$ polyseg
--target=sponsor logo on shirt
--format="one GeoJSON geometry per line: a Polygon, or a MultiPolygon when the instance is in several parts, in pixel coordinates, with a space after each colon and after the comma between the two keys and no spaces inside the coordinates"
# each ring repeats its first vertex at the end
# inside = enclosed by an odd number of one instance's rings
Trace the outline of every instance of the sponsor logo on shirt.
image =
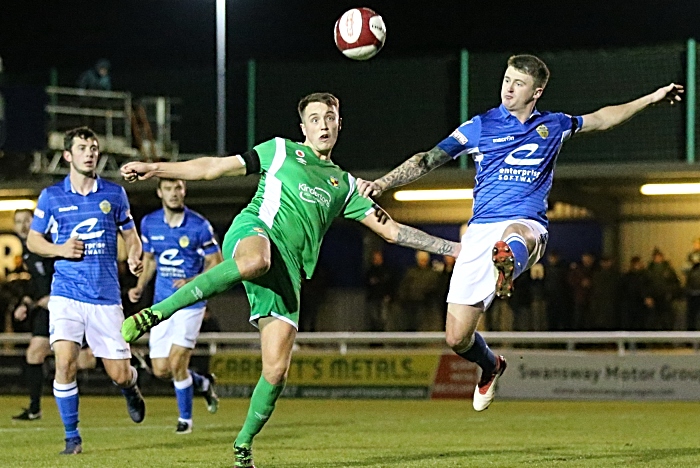
{"type": "Polygon", "coordinates": [[[320,204],[328,208],[332,199],[329,192],[321,188],[317,187],[310,187],[305,183],[300,183],[298,187],[299,189],[299,195],[302,200],[308,203],[315,204],[320,204]]]}
{"type": "Polygon", "coordinates": [[[305,159],[304,160],[305,154],[301,149],[300,151],[299,149],[295,151],[295,155],[298,157],[296,159],[300,164],[304,165],[308,164],[307,163],[305,159]]]}
{"type": "Polygon", "coordinates": [[[182,265],[184,263],[184,259],[178,259],[176,258],[179,253],[179,249],[166,249],[159,257],[159,264],[175,267],[182,265]]]}
{"type": "Polygon", "coordinates": [[[71,233],[70,237],[76,237],[80,240],[88,240],[95,239],[100,237],[104,234],[105,230],[93,231],[93,230],[99,220],[96,218],[89,218],[75,226],[75,227],[71,233]]]}
{"type": "Polygon", "coordinates": [[[461,145],[466,145],[468,141],[467,137],[458,130],[460,129],[457,129],[452,132],[450,136],[457,140],[461,145]]]}
{"type": "Polygon", "coordinates": [[[73,206],[64,207],[60,207],[58,208],[58,212],[63,212],[74,211],[78,210],[78,206],[73,205],[73,206]]]}
{"type": "Polygon", "coordinates": [[[34,216],[36,216],[42,219],[43,219],[45,215],[44,211],[38,208],[37,207],[34,211],[34,216]]]}
{"type": "MultiPolygon", "coordinates": [[[[76,225],[76,226],[71,233],[70,238],[76,237],[80,240],[84,241],[98,239],[104,234],[104,230],[93,231],[98,221],[98,218],[90,218],[76,225]]],[[[106,243],[96,241],[94,242],[86,242],[84,245],[84,255],[101,255],[106,253],[106,243]]]]}
{"type": "Polygon", "coordinates": [[[505,142],[512,141],[515,139],[514,136],[504,136],[506,137],[495,138],[491,141],[494,143],[500,143],[505,142]]]}
{"type": "Polygon", "coordinates": [[[526,144],[519,147],[510,152],[506,157],[504,161],[505,163],[510,165],[531,166],[538,165],[542,162],[544,158],[529,158],[532,154],[536,152],[539,147],[539,145],[535,143],[529,143],[531,144],[526,144]],[[526,155],[519,157],[514,156],[518,153],[521,153],[527,151],[526,155]]]}
{"type": "Polygon", "coordinates": [[[537,179],[541,173],[541,171],[539,171],[528,169],[500,168],[498,178],[499,181],[510,181],[530,183],[537,179]]]}

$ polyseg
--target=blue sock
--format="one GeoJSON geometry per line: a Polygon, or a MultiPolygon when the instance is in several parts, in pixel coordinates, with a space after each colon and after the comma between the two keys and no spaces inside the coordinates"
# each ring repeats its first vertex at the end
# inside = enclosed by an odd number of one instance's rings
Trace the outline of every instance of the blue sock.
{"type": "Polygon", "coordinates": [[[68,439],[79,437],[78,422],[79,395],[78,393],[77,380],[67,384],[59,384],[54,379],[53,390],[59,413],[65,429],[65,437],[68,439]]]}
{"type": "Polygon", "coordinates": [[[204,387],[204,385],[207,380],[205,377],[191,370],[188,370],[189,373],[193,381],[194,388],[199,392],[206,390],[204,387]]]}
{"type": "Polygon", "coordinates": [[[490,349],[481,335],[477,331],[474,334],[474,341],[471,347],[467,350],[457,353],[458,355],[471,362],[473,362],[480,366],[483,372],[483,375],[490,375],[495,371],[497,363],[496,356],[490,349]]]}
{"type": "Polygon", "coordinates": [[[517,278],[525,269],[527,265],[529,257],[529,254],[525,240],[520,234],[511,234],[504,240],[509,246],[514,255],[515,261],[513,279],[517,278]]]}
{"type": "Polygon", "coordinates": [[[186,379],[182,381],[174,381],[174,385],[180,420],[192,421],[192,407],[194,391],[193,380],[192,376],[188,375],[186,379]]]}

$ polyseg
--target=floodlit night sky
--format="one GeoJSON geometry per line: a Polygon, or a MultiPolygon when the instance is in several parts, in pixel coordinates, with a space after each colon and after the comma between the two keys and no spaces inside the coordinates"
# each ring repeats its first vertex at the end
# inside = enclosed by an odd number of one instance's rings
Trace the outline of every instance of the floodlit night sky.
{"type": "MultiPolygon", "coordinates": [[[[616,1],[491,1],[476,0],[424,2],[422,7],[408,7],[415,2],[375,0],[360,3],[346,0],[311,1],[299,0],[228,0],[228,53],[232,60],[283,58],[307,60],[331,60],[339,55],[333,44],[332,33],[334,22],[348,8],[367,5],[382,15],[387,26],[387,41],[381,54],[391,57],[451,52],[464,48],[474,51],[537,52],[571,49],[617,47],[683,42],[689,37],[700,38],[700,2],[694,0],[616,1]]],[[[8,71],[29,72],[52,67],[86,67],[102,56],[109,58],[115,67],[206,67],[215,63],[215,0],[98,0],[90,1],[3,0],[0,10],[0,54],[8,71]]]]}

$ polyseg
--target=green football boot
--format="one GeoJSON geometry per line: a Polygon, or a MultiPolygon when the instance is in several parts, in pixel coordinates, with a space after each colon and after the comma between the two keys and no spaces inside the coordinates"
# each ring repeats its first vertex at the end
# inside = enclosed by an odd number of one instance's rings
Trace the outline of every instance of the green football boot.
{"type": "Polygon", "coordinates": [[[247,444],[243,444],[240,446],[234,446],[234,468],[255,468],[253,460],[252,452],[252,448],[247,444]]]}
{"type": "Polygon", "coordinates": [[[135,314],[127,318],[123,323],[121,329],[121,334],[127,343],[132,343],[142,336],[152,328],[157,325],[163,320],[161,312],[151,310],[150,308],[146,308],[135,314]]]}

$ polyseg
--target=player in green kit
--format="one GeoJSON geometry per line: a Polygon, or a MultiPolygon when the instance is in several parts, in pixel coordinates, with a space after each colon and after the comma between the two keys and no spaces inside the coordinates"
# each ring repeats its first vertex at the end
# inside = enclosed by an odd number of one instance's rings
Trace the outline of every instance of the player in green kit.
{"type": "Polygon", "coordinates": [[[131,162],[121,168],[122,175],[129,181],[158,177],[193,180],[210,180],[225,176],[242,176],[255,173],[262,173],[256,194],[250,203],[234,220],[223,242],[223,262],[197,277],[163,301],[128,318],[122,326],[122,333],[127,342],[133,342],[154,326],[186,306],[227,290],[243,281],[251,307],[251,323],[259,328],[261,340],[262,374],[252,396],[246,421],[234,442],[235,467],[254,467],[251,448],[254,437],[268,420],[285,385],[298,326],[301,276],[311,277],[316,264],[322,239],[334,219],[340,216],[360,222],[389,242],[437,254],[458,256],[460,244],[431,236],[419,230],[394,222],[380,207],[357,193],[355,178],[332,162],[330,157],[341,127],[338,98],[328,93],[314,93],[302,99],[298,106],[305,142],[297,143],[281,138],[274,138],[243,154],[220,158],[205,157],[182,162],[166,163],[131,162]]]}

